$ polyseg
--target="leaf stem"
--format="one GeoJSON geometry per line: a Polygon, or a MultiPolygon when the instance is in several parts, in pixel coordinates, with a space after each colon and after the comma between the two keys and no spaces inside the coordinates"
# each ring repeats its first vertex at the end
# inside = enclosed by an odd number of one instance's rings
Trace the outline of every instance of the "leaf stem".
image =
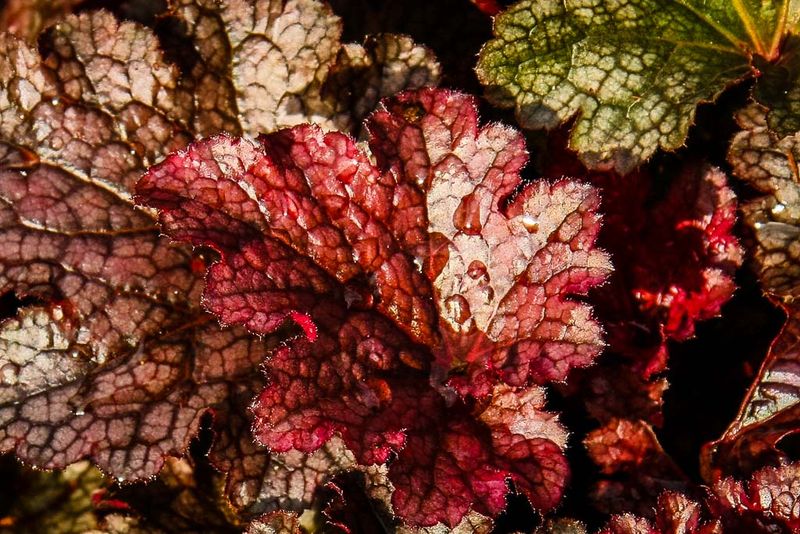
{"type": "Polygon", "coordinates": [[[772,60],[776,58],[779,54],[779,49],[786,27],[788,17],[790,0],[783,0],[781,12],[777,22],[775,31],[773,35],[767,59],[772,60]]]}
{"type": "Polygon", "coordinates": [[[754,22],[746,8],[743,4],[742,0],[732,0],[732,3],[737,14],[744,25],[748,35],[755,49],[758,54],[766,57],[767,55],[764,44],[761,39],[755,27],[754,22]]]}
{"type": "Polygon", "coordinates": [[[747,43],[741,40],[732,33],[720,25],[711,18],[684,0],[678,0],[677,3],[689,11],[699,19],[712,28],[738,48],[743,48],[747,46],[747,43]]]}

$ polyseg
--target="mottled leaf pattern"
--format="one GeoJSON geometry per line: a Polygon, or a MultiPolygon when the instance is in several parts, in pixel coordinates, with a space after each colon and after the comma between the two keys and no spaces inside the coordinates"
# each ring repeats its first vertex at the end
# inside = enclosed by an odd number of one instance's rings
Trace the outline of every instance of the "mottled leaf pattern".
{"type": "MultiPolygon", "coordinates": [[[[12,293],[31,304],[0,324],[0,449],[42,468],[58,468],[82,458],[90,458],[107,473],[127,482],[155,475],[167,456],[183,456],[205,413],[214,412],[217,438],[211,452],[212,463],[229,473],[228,498],[247,515],[281,506],[302,507],[331,473],[350,465],[350,454],[344,448],[321,451],[307,459],[300,454],[272,457],[253,444],[245,409],[264,381],[259,367],[278,338],[256,339],[241,328],[222,328],[200,308],[206,258],[160,236],[152,212],[133,206],[131,188],[146,168],[186,145],[194,136],[225,131],[261,133],[287,123],[348,119],[349,100],[337,100],[343,93],[320,96],[321,87],[339,52],[338,20],[322,1],[231,1],[224,4],[174,1],[167,16],[180,21],[200,60],[188,76],[169,60],[152,30],[101,10],[68,16],[40,35],[38,51],[8,33],[0,36],[0,294],[12,293]],[[292,72],[281,78],[262,68],[292,59],[292,72]]],[[[385,92],[420,83],[435,83],[439,68],[429,52],[406,38],[386,35],[380,52],[372,56],[363,83],[380,90],[359,103],[361,114],[385,92]]]]}
{"type": "Polygon", "coordinates": [[[757,534],[765,534],[779,532],[796,532],[800,524],[800,509],[797,504],[800,493],[800,478],[797,464],[790,464],[777,467],[769,467],[756,472],[746,484],[730,478],[721,480],[708,490],[700,503],[676,492],[668,491],[661,494],[655,509],[655,527],[646,519],[630,514],[614,516],[599,534],[667,534],[679,532],[694,534],[720,534],[730,532],[745,532],[757,534]]]}
{"type": "Polygon", "coordinates": [[[610,268],[606,254],[592,248],[597,229],[596,198],[590,188],[565,180],[533,184],[521,190],[505,207],[504,200],[519,183],[518,171],[527,159],[519,135],[499,125],[478,129],[474,102],[451,91],[419,90],[390,99],[366,122],[376,167],[348,136],[303,125],[260,138],[259,143],[222,136],[199,142],[150,169],[138,186],[139,199],[160,209],[160,220],[172,237],[213,247],[222,257],[209,271],[204,303],[227,324],[243,324],[256,333],[270,333],[289,319],[301,327],[303,335],[275,351],[266,366],[271,381],[254,406],[257,436],[273,450],[315,450],[338,430],[360,463],[386,462],[392,450],[401,450],[389,473],[395,488],[392,504],[399,515],[418,525],[457,524],[468,508],[494,516],[505,506],[506,475],[541,509],[556,503],[566,470],[560,451],[565,438],[556,423],[535,425],[544,400],[540,392],[494,391],[493,402],[517,402],[529,416],[531,428],[506,420],[505,411],[485,412],[479,424],[459,402],[448,409],[443,397],[428,386],[425,372],[439,365],[458,368],[466,364],[477,379],[460,390],[482,396],[492,393],[493,372],[518,385],[561,378],[571,366],[588,364],[602,345],[588,307],[564,297],[583,292],[603,279],[610,268]]]}
{"type": "Polygon", "coordinates": [[[521,0],[495,18],[495,38],[484,47],[476,70],[492,102],[503,107],[515,107],[520,124],[529,128],[550,128],[577,116],[569,143],[590,167],[612,166],[625,174],[659,149],[674,150],[683,145],[699,102],[713,100],[724,88],[751,72],[750,57],[753,52],[774,60],[785,32],[800,18],[800,7],[795,0],[775,2],[748,2],[706,1],[658,2],[650,0],[590,1],[521,0]]]}
{"type": "Polygon", "coordinates": [[[796,134],[782,137],[770,130],[767,124],[766,109],[754,103],[738,113],[738,120],[743,129],[734,138],[728,155],[735,173],[762,194],[741,207],[752,235],[753,265],[763,289],[772,300],[782,306],[787,315],[786,324],[773,342],[769,352],[736,417],[722,437],[706,446],[703,463],[706,477],[715,479],[717,471],[742,470],[749,472],[769,458],[773,460],[784,455],[775,446],[780,439],[798,430],[797,416],[800,399],[800,362],[798,358],[799,313],[795,300],[800,293],[800,255],[797,237],[800,230],[800,189],[796,161],[799,146],[796,134]]]}
{"type": "Polygon", "coordinates": [[[800,188],[796,160],[800,152],[800,139],[794,134],[783,137],[771,131],[767,125],[765,108],[757,105],[751,105],[740,112],[737,117],[742,130],[734,137],[729,154],[729,159],[736,175],[764,195],[742,206],[746,222],[753,231],[755,242],[753,255],[756,270],[764,290],[782,300],[791,300],[800,294],[800,252],[797,248],[797,237],[800,230],[800,188]]]}
{"type": "Polygon", "coordinates": [[[380,98],[403,89],[437,84],[439,76],[439,66],[431,52],[407,38],[390,34],[367,38],[364,46],[351,44],[340,47],[341,23],[326,4],[317,0],[172,0],[172,11],[190,37],[198,59],[192,67],[190,81],[194,88],[194,128],[199,135],[208,135],[222,131],[237,135],[253,136],[309,121],[327,129],[349,129],[359,125],[363,116],[372,111],[380,98]]]}

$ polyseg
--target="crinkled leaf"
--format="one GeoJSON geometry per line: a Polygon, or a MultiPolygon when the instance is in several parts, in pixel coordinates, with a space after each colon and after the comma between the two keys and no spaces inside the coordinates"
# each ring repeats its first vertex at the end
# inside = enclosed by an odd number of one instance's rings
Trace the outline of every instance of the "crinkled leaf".
{"type": "MultiPolygon", "coordinates": [[[[318,34],[337,36],[337,20],[322,2],[231,2],[200,7],[193,2],[175,2],[171,17],[182,17],[206,72],[186,76],[166,58],[155,35],[142,25],[118,21],[105,10],[67,17],[39,38],[43,56],[9,34],[0,35],[0,291],[35,303],[0,325],[0,448],[40,467],[55,468],[87,456],[112,475],[127,480],[151,476],[160,469],[166,455],[182,455],[206,411],[214,409],[219,437],[211,454],[219,467],[232,470],[228,486],[231,500],[242,509],[276,505],[275,491],[302,477],[308,484],[292,488],[285,498],[304,500],[329,466],[323,461],[296,458],[279,470],[262,449],[246,448],[249,422],[239,416],[263,380],[259,366],[275,338],[259,341],[240,328],[222,329],[199,307],[205,258],[161,237],[151,213],[132,206],[130,189],[145,168],[185,145],[195,134],[248,126],[255,133],[279,120],[309,120],[302,110],[292,111],[293,101],[316,95],[339,49],[338,38],[320,39],[318,34]],[[289,80],[260,88],[264,73],[249,71],[246,60],[281,62],[284,56],[294,58],[296,71],[289,80]],[[307,73],[299,64],[321,53],[319,64],[307,73]],[[230,103],[222,89],[207,97],[219,85],[240,91],[230,103]],[[259,107],[278,102],[270,111],[282,119],[258,115],[259,107]],[[226,59],[224,42],[238,42],[235,53],[226,59]],[[307,45],[330,46],[320,52],[307,45]]],[[[436,79],[423,73],[425,67],[438,68],[430,53],[405,39],[385,35],[386,49],[371,60],[368,85],[384,89],[436,79]],[[415,65],[406,78],[401,65],[415,65]]],[[[347,110],[336,93],[325,101],[342,117],[347,110]]]]}
{"type": "Polygon", "coordinates": [[[189,80],[194,89],[194,128],[199,135],[208,135],[222,131],[237,135],[255,135],[310,121],[327,129],[348,129],[359,125],[363,116],[373,109],[380,98],[403,89],[437,84],[439,75],[439,66],[431,52],[406,37],[387,35],[367,39],[364,46],[352,44],[340,48],[341,22],[326,4],[317,0],[172,0],[172,12],[190,38],[197,59],[191,67],[189,80]],[[332,72],[333,79],[325,81],[332,72]]]}
{"type": "Polygon", "coordinates": [[[557,504],[566,483],[567,463],[560,451],[564,447],[566,434],[553,415],[542,411],[544,398],[540,389],[514,391],[506,386],[497,386],[491,403],[479,417],[482,425],[463,409],[445,407],[440,396],[431,390],[426,396],[408,389],[402,392],[411,394],[405,398],[399,398],[396,413],[405,415],[402,423],[407,429],[406,443],[396,462],[390,465],[389,476],[395,487],[392,503],[396,514],[413,524],[432,525],[440,521],[452,527],[458,524],[469,507],[481,514],[493,517],[505,508],[506,479],[510,478],[518,489],[529,498],[536,509],[549,509],[557,504]]]}
{"type": "MultiPolygon", "coordinates": [[[[492,372],[515,384],[561,378],[571,366],[587,364],[600,348],[599,330],[587,306],[565,298],[601,281],[610,268],[606,255],[592,247],[597,224],[593,190],[566,180],[526,186],[505,207],[505,199],[519,183],[518,171],[526,160],[521,138],[509,129],[492,125],[479,130],[473,100],[450,91],[420,90],[389,100],[368,121],[376,167],[348,136],[301,125],[263,138],[257,143],[223,136],[201,141],[152,168],[139,183],[139,198],[159,208],[162,225],[174,238],[214,247],[222,257],[209,271],[204,303],[226,323],[245,325],[254,332],[269,333],[291,318],[306,334],[275,351],[267,365],[270,382],[255,404],[256,433],[272,450],[315,450],[338,430],[360,463],[385,462],[391,450],[402,449],[390,472],[395,488],[393,503],[399,515],[416,524],[457,523],[469,507],[492,516],[504,507],[505,477],[510,475],[539,508],[555,505],[564,481],[563,436],[544,423],[542,428],[512,427],[491,415],[478,424],[458,402],[449,409],[440,394],[428,386],[425,371],[436,365],[477,368],[479,381],[472,392],[491,394],[492,372]]],[[[541,393],[507,393],[520,395],[519,404],[544,418],[541,393]]]]}
{"type": "Polygon", "coordinates": [[[599,242],[614,255],[616,269],[608,284],[593,292],[599,315],[609,332],[608,341],[611,349],[629,359],[645,377],[666,367],[668,340],[684,340],[694,336],[695,323],[718,315],[723,304],[729,300],[736,288],[733,278],[742,261],[743,251],[733,230],[736,220],[736,197],[727,184],[726,176],[719,169],[697,165],[686,166],[672,179],[666,192],[659,196],[651,177],[639,172],[623,177],[612,174],[592,173],[592,182],[601,187],[604,197],[604,225],[599,242]]]}
{"type": "Polygon", "coordinates": [[[589,433],[584,442],[591,459],[600,469],[605,478],[598,482],[592,492],[592,498],[599,509],[606,513],[632,512],[649,517],[659,495],[665,490],[686,490],[688,480],[678,467],[663,450],[651,427],[643,421],[612,419],[606,425],[589,433]]]}
{"type": "Polygon", "coordinates": [[[798,430],[797,415],[800,408],[800,365],[797,348],[800,331],[800,312],[793,300],[800,294],[800,255],[797,237],[800,232],[800,190],[795,156],[800,153],[796,135],[782,137],[768,129],[765,108],[753,104],[740,112],[738,118],[743,130],[735,136],[730,149],[729,158],[735,173],[762,194],[742,207],[746,222],[753,235],[753,264],[763,289],[774,301],[781,303],[787,315],[787,322],[772,344],[770,350],[735,419],[721,438],[707,445],[704,454],[705,477],[716,480],[716,469],[750,472],[768,459],[774,460],[783,455],[775,446],[781,438],[798,430]]]}
{"type": "Polygon", "coordinates": [[[645,519],[629,514],[614,516],[599,534],[668,534],[678,532],[690,534],[720,534],[730,532],[761,534],[781,532],[796,532],[800,525],[800,508],[797,504],[800,493],[800,474],[797,463],[776,467],[769,467],[756,472],[746,484],[730,478],[718,481],[708,492],[701,502],[694,501],[679,493],[668,491],[660,495],[655,511],[655,528],[645,519]]]}
{"type": "Polygon", "coordinates": [[[796,161],[800,153],[800,137],[796,134],[781,136],[771,131],[767,124],[766,109],[757,105],[751,105],[739,112],[737,119],[743,130],[737,134],[732,141],[728,157],[736,175],[764,195],[741,206],[747,225],[752,229],[755,239],[753,254],[756,272],[765,291],[781,300],[791,300],[800,295],[800,251],[797,246],[797,238],[800,233],[800,182],[796,161]]]}
{"type": "Polygon", "coordinates": [[[476,70],[492,101],[503,107],[515,107],[520,123],[527,128],[550,128],[577,116],[569,144],[590,167],[610,165],[625,173],[659,149],[674,150],[683,145],[699,102],[712,100],[729,85],[753,71],[749,60],[753,53],[774,60],[784,34],[800,18],[800,5],[794,0],[776,2],[682,1],[659,2],[650,0],[598,1],[522,0],[495,18],[494,37],[483,49],[476,70]]]}
{"type": "MultiPolygon", "coordinates": [[[[405,338],[429,346],[436,359],[452,367],[473,364],[492,367],[514,384],[562,379],[570,367],[588,365],[603,344],[589,307],[567,298],[600,282],[611,269],[606,255],[592,246],[597,231],[596,198],[591,189],[568,181],[534,183],[520,192],[506,208],[502,203],[520,182],[518,172],[527,158],[519,135],[495,124],[478,130],[474,103],[460,94],[425,90],[392,99],[368,123],[378,168],[345,136],[303,126],[268,136],[259,143],[220,137],[198,143],[151,170],[139,184],[140,198],[161,209],[161,221],[174,237],[218,248],[225,260],[212,267],[204,301],[225,323],[241,323],[256,332],[270,332],[287,318],[311,317],[316,324],[317,346],[332,350],[345,341],[335,332],[342,327],[342,316],[358,330],[383,328],[399,355],[405,338]]],[[[375,356],[376,364],[389,365],[392,358],[375,356]]]]}

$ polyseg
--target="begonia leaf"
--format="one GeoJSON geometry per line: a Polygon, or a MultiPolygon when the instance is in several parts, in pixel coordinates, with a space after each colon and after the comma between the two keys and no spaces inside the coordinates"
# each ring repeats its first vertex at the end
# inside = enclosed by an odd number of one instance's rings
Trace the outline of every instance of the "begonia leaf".
{"type": "Polygon", "coordinates": [[[569,143],[590,167],[611,166],[626,174],[658,149],[674,150],[683,145],[699,102],[713,100],[729,85],[756,72],[750,61],[755,54],[771,62],[780,54],[781,41],[800,17],[800,5],[794,0],[782,0],[778,2],[676,1],[629,0],[624,2],[569,0],[521,0],[495,18],[494,38],[484,46],[476,69],[491,101],[503,107],[515,107],[520,124],[529,128],[552,128],[577,116],[569,143]]]}
{"type": "Polygon", "coordinates": [[[515,386],[564,378],[569,368],[588,364],[603,344],[589,307],[569,298],[602,281],[611,268],[606,254],[592,247],[599,223],[593,189],[565,179],[521,186],[518,172],[527,159],[520,135],[498,124],[480,128],[472,99],[448,90],[422,89],[387,100],[366,122],[375,163],[348,136],[303,125],[263,137],[257,142],[220,136],[196,143],[149,170],[138,184],[138,199],[159,209],[162,226],[173,238],[214,248],[221,257],[209,270],[203,302],[223,323],[244,325],[253,332],[268,334],[288,321],[298,324],[304,334],[274,351],[266,366],[270,382],[254,405],[256,435],[271,449],[313,451],[338,431],[359,463],[381,463],[397,452],[388,474],[394,485],[393,506],[399,516],[417,525],[457,524],[469,508],[490,516],[504,509],[507,476],[541,509],[555,505],[565,482],[564,435],[544,411],[542,392],[493,385],[498,378],[515,386]],[[427,383],[429,371],[452,373],[460,392],[500,403],[515,403],[531,417],[529,424],[514,423],[499,404],[476,420],[460,399],[444,397],[427,383]]]}

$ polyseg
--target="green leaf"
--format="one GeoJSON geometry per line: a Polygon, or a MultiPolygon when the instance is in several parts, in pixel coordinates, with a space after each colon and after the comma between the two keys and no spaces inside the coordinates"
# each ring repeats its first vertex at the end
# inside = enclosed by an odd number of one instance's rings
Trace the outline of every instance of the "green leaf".
{"type": "Polygon", "coordinates": [[[800,73],[800,37],[791,34],[783,43],[780,58],[774,62],[758,61],[759,57],[754,63],[761,74],[754,88],[753,95],[756,101],[768,108],[767,121],[769,128],[781,136],[788,136],[800,130],[800,73]]]}
{"type": "Polygon", "coordinates": [[[754,72],[750,61],[755,54],[774,61],[786,31],[796,26],[800,13],[800,0],[765,1],[751,0],[521,0],[495,19],[494,38],[483,47],[477,67],[478,76],[487,89],[487,96],[496,106],[515,107],[520,123],[526,128],[552,128],[577,116],[569,144],[589,167],[614,167],[621,172],[628,172],[660,148],[673,151],[684,143],[698,103],[712,100],[729,85],[754,72]]]}

